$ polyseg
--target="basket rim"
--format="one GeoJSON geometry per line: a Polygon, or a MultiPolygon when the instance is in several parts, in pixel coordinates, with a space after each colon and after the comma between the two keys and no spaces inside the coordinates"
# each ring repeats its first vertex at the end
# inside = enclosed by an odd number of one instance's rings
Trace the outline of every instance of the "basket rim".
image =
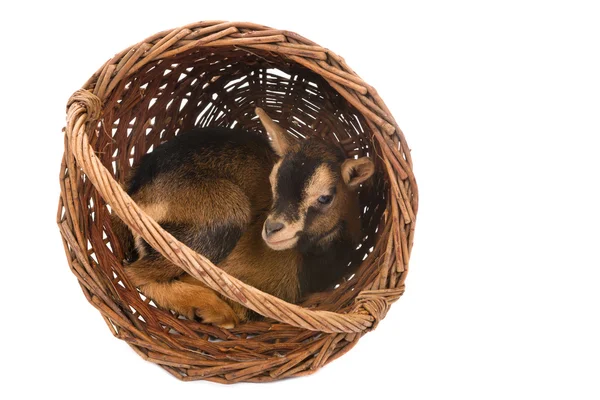
{"type": "MultiPolygon", "coordinates": [[[[182,52],[204,47],[231,46],[264,50],[275,53],[320,75],[365,118],[374,138],[388,157],[384,159],[385,171],[398,201],[392,201],[390,224],[399,231],[398,225],[411,223],[413,231],[418,199],[409,151],[399,152],[408,148],[402,132],[377,92],[348,67],[341,57],[292,32],[279,30],[256,24],[241,22],[208,21],[193,24],[156,34],[116,55],[86,82],[83,88],[73,94],[67,103],[67,122],[65,131],[68,145],[77,163],[102,197],[125,223],[165,257],[191,275],[221,294],[265,316],[296,327],[328,333],[358,333],[374,329],[379,321],[384,318],[390,306],[404,291],[402,282],[399,289],[361,290],[355,298],[355,307],[348,313],[308,309],[263,292],[229,275],[200,254],[193,251],[164,230],[132,200],[97,157],[88,139],[94,130],[94,122],[101,118],[103,102],[122,80],[133,74],[149,61],[165,59],[182,52]],[[396,180],[396,175],[400,180],[409,179],[414,186],[414,197],[410,200],[396,180]],[[390,137],[396,138],[401,146],[396,145],[390,137]],[[246,32],[241,33],[238,28],[245,28],[246,32]],[[153,46],[149,43],[158,40],[153,46]]],[[[396,242],[396,251],[403,250],[401,244],[396,242]]]]}

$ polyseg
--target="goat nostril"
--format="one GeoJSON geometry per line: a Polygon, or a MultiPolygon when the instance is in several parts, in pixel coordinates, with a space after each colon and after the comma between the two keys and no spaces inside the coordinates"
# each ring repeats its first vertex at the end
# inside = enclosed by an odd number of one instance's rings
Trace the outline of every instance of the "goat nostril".
{"type": "Polygon", "coordinates": [[[284,226],[284,224],[280,222],[274,222],[270,220],[267,220],[265,224],[265,232],[267,236],[267,237],[281,230],[284,226]]]}

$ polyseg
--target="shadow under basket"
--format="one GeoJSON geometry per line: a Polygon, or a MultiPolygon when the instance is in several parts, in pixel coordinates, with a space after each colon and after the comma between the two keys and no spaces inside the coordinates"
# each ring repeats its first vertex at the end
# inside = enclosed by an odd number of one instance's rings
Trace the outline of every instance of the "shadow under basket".
{"type": "Polygon", "coordinates": [[[201,22],[157,34],[117,54],[102,66],[68,102],[64,157],[61,165],[58,222],[69,264],[89,302],[99,311],[114,335],[128,343],[142,357],[157,364],[181,380],[204,379],[223,383],[271,381],[288,377],[308,375],[350,350],[366,332],[374,329],[393,303],[403,294],[413,237],[418,199],[409,148],[397,124],[376,90],[361,80],[340,56],[297,34],[250,23],[201,22]],[[355,252],[346,276],[327,292],[313,294],[295,306],[247,285],[229,275],[172,237],[134,203],[121,186],[130,169],[148,152],[181,132],[196,127],[236,127],[265,134],[253,110],[259,105],[288,132],[299,137],[317,135],[341,147],[348,157],[371,156],[376,166],[376,174],[360,193],[364,237],[355,252]],[[111,214],[117,215],[162,255],[219,293],[267,317],[263,321],[245,323],[228,330],[185,319],[172,312],[159,309],[125,279],[122,249],[111,228],[111,214]]]}

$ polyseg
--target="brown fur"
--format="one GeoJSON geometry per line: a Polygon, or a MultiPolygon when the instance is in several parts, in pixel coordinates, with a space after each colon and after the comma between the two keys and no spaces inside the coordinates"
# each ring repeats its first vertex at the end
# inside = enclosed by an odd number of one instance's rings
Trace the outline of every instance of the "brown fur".
{"type": "MultiPolygon", "coordinates": [[[[200,155],[163,172],[137,186],[134,178],[127,185],[135,202],[160,224],[177,226],[184,238],[215,226],[223,227],[230,235],[240,231],[239,238],[224,258],[218,260],[217,265],[231,275],[261,290],[290,302],[297,302],[302,294],[300,275],[304,255],[296,248],[275,249],[263,239],[265,219],[277,217],[270,212],[277,189],[276,176],[281,162],[277,162],[277,157],[300,151],[301,146],[287,135],[261,110],[256,111],[272,138],[273,152],[264,152],[250,142],[238,147],[226,146],[213,151],[208,145],[200,155]]],[[[155,252],[139,237],[130,233],[115,221],[114,230],[121,239],[127,256],[129,246],[135,245],[139,258],[125,269],[131,283],[161,307],[173,310],[189,318],[199,317],[205,322],[224,327],[230,327],[253,316],[248,310],[236,303],[223,298],[155,252]]],[[[325,234],[342,220],[353,238],[360,233],[358,202],[350,184],[353,178],[363,181],[371,174],[355,174],[358,164],[350,163],[336,174],[324,166],[317,167],[303,192],[298,220],[285,222],[284,234],[306,231],[312,235],[325,234]],[[335,198],[313,221],[309,227],[305,226],[306,213],[332,185],[335,185],[335,198]]],[[[309,148],[305,150],[311,157],[330,162],[336,161],[335,154],[324,148],[309,148]]],[[[327,244],[341,234],[338,230],[321,238],[319,243],[327,244]]],[[[217,237],[208,246],[222,245],[217,237]]],[[[192,239],[187,245],[197,243],[192,239]]]]}

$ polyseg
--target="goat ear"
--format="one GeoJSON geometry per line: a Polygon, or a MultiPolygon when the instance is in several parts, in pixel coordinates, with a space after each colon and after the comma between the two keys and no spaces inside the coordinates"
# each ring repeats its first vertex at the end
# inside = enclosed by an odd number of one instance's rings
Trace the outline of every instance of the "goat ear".
{"type": "Polygon", "coordinates": [[[367,157],[362,157],[357,159],[346,159],[342,164],[341,171],[344,182],[352,189],[360,187],[359,185],[369,179],[374,174],[375,168],[373,162],[367,157]]]}
{"type": "Polygon", "coordinates": [[[271,145],[276,154],[282,157],[288,152],[290,147],[294,144],[294,141],[290,134],[289,134],[269,117],[267,113],[261,108],[257,107],[255,110],[256,115],[258,116],[263,126],[272,140],[271,145]]]}

